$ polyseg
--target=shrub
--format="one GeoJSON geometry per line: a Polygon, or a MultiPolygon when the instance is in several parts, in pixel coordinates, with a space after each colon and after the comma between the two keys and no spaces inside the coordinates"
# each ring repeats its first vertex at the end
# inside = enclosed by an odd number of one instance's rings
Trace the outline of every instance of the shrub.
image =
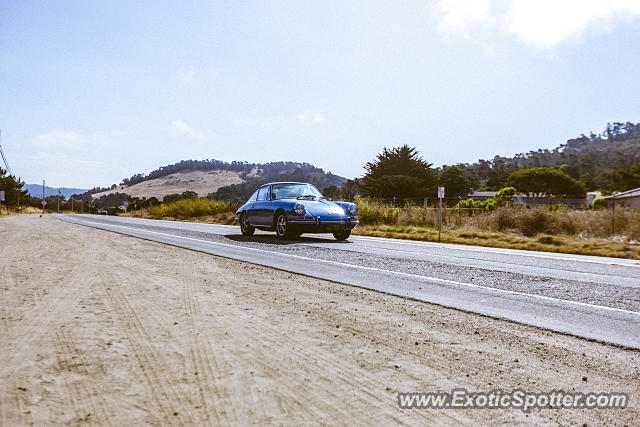
{"type": "Polygon", "coordinates": [[[525,236],[530,237],[534,236],[540,233],[550,233],[549,227],[551,222],[549,214],[542,209],[534,209],[519,216],[517,223],[518,230],[525,236]]]}
{"type": "Polygon", "coordinates": [[[603,197],[598,197],[594,199],[592,206],[592,208],[597,210],[600,209],[605,209],[608,207],[608,203],[606,199],[603,197]]]}
{"type": "Polygon", "coordinates": [[[510,202],[517,191],[516,188],[512,187],[505,187],[497,192],[494,197],[494,199],[498,201],[501,205],[505,203],[510,202]]]}
{"type": "Polygon", "coordinates": [[[503,207],[497,209],[493,216],[495,227],[498,231],[503,231],[508,229],[512,229],[516,228],[516,223],[515,210],[503,207]]]}
{"type": "Polygon", "coordinates": [[[156,217],[198,217],[211,215],[215,215],[232,210],[231,206],[222,201],[203,198],[199,199],[188,199],[175,201],[167,204],[164,203],[158,206],[152,207],[150,211],[151,216],[156,217]],[[184,203],[184,215],[183,210],[182,203],[184,203]]]}
{"type": "Polygon", "coordinates": [[[374,201],[367,197],[355,196],[354,201],[358,206],[359,216],[359,221],[364,224],[396,224],[400,213],[400,209],[381,203],[374,201]]]}

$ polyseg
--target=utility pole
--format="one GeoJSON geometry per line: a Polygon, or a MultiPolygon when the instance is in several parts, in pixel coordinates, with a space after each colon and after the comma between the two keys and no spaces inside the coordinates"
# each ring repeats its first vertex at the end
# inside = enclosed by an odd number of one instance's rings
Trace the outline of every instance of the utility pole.
{"type": "Polygon", "coordinates": [[[442,217],[442,209],[443,199],[445,195],[445,187],[438,187],[439,208],[439,223],[438,238],[438,242],[442,241],[441,240],[442,217]]]}
{"type": "Polygon", "coordinates": [[[43,178],[43,184],[42,189],[43,193],[42,202],[42,214],[46,213],[45,212],[45,207],[46,203],[45,198],[45,181],[43,178]]]}
{"type": "Polygon", "coordinates": [[[59,213],[60,209],[60,196],[61,192],[59,188],[58,190],[57,203],[57,210],[59,213]]]}

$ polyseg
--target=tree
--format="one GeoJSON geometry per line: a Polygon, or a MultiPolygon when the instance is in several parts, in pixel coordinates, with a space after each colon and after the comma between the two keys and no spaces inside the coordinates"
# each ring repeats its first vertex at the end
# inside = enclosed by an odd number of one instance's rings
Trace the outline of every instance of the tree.
{"type": "Polygon", "coordinates": [[[501,205],[505,203],[510,202],[517,191],[516,188],[512,187],[507,187],[500,190],[494,195],[494,199],[501,205]]]}
{"type": "Polygon", "coordinates": [[[533,168],[512,172],[507,179],[507,185],[514,187],[520,192],[538,197],[543,196],[567,196],[577,198],[582,198],[586,197],[585,185],[559,170],[550,168],[533,168]]]}
{"type": "Polygon", "coordinates": [[[326,187],[322,190],[322,194],[327,198],[335,199],[336,197],[339,193],[337,186],[333,185],[326,187]]]}
{"type": "Polygon", "coordinates": [[[470,188],[470,182],[467,178],[464,171],[460,168],[454,166],[450,167],[444,166],[438,173],[438,185],[445,187],[445,190],[447,198],[465,198],[468,196],[470,188]]]}
{"type": "Polygon", "coordinates": [[[361,186],[360,188],[361,180],[358,178],[354,178],[353,180],[349,179],[340,186],[339,193],[338,197],[342,200],[347,201],[353,201],[356,195],[359,195],[361,192],[361,186]]]}
{"type": "Polygon", "coordinates": [[[609,182],[609,187],[613,190],[624,191],[640,187],[640,161],[634,165],[627,168],[620,169],[610,173],[606,176],[609,182]]]}
{"type": "Polygon", "coordinates": [[[6,206],[16,207],[19,205],[26,205],[29,201],[28,191],[22,189],[25,183],[11,175],[7,175],[7,173],[4,169],[0,168],[0,191],[5,191],[5,201],[1,203],[6,206]]]}
{"type": "Polygon", "coordinates": [[[180,194],[173,194],[165,195],[163,198],[162,202],[166,204],[174,202],[180,200],[193,199],[197,199],[199,195],[195,192],[191,191],[186,191],[180,194]]]}
{"type": "Polygon", "coordinates": [[[418,154],[416,149],[405,145],[390,149],[384,148],[382,153],[378,154],[376,160],[365,165],[366,173],[362,179],[361,185],[364,195],[379,198],[390,198],[395,197],[402,198],[423,197],[435,191],[436,181],[435,173],[431,168],[432,164],[426,162],[418,154]]]}

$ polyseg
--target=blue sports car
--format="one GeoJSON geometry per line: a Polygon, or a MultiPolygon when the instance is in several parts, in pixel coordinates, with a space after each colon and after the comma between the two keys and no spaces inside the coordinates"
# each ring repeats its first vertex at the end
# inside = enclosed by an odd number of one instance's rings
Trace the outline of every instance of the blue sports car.
{"type": "Polygon", "coordinates": [[[254,193],[244,205],[237,210],[235,219],[240,223],[242,235],[251,236],[256,229],[268,231],[275,231],[280,238],[292,238],[297,237],[304,233],[332,233],[337,240],[346,240],[350,235],[352,230],[358,223],[358,209],[356,204],[345,202],[335,202],[325,199],[320,192],[312,185],[308,183],[288,182],[277,182],[263,185],[254,193]]]}

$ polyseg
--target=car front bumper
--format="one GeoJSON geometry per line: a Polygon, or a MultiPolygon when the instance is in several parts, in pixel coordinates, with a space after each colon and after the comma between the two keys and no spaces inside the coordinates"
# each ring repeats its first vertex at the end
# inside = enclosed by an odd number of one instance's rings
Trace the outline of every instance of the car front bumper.
{"type": "Polygon", "coordinates": [[[289,226],[299,232],[314,233],[336,232],[341,231],[352,230],[357,226],[359,222],[357,217],[349,217],[345,219],[331,219],[311,218],[299,219],[289,218],[289,226]]]}

